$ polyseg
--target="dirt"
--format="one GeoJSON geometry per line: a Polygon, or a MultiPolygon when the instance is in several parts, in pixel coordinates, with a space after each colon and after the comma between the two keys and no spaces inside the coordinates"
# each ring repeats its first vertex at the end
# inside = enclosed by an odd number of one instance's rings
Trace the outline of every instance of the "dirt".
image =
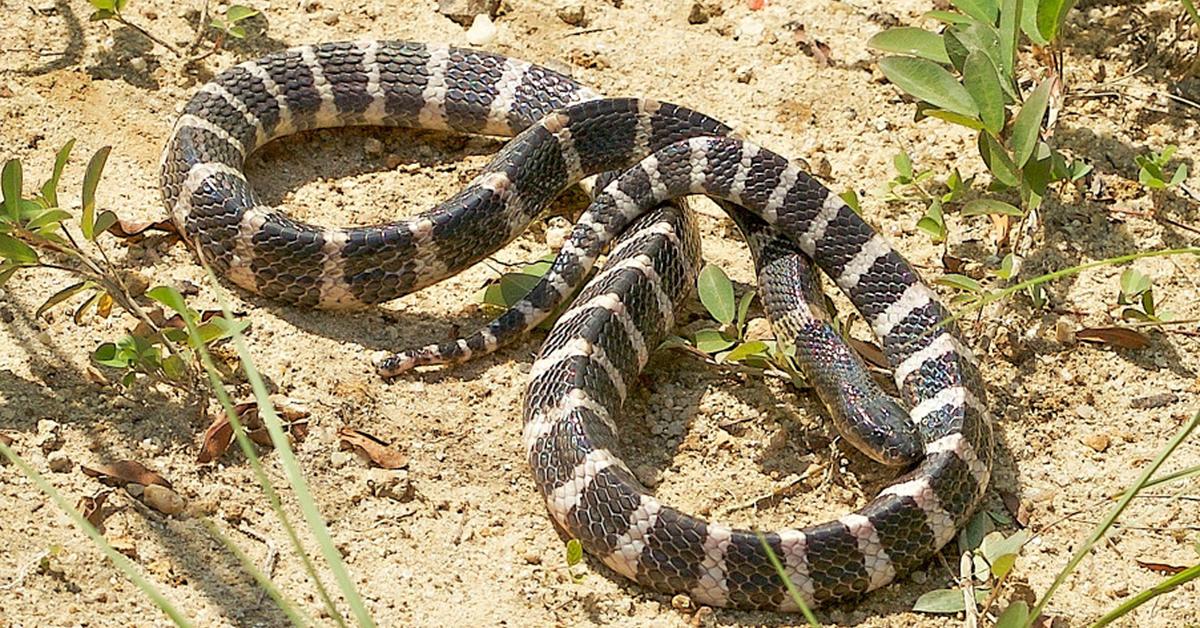
{"type": "MultiPolygon", "coordinates": [[[[309,407],[310,432],[296,451],[317,502],[371,614],[383,625],[663,625],[792,624],[799,617],[690,607],[631,584],[591,559],[579,584],[566,571],[563,546],[533,485],[519,445],[522,384],[542,335],[464,366],[379,381],[367,361],[371,352],[426,343],[487,321],[472,296],[499,266],[489,263],[381,308],[341,315],[291,308],[208,282],[188,248],[153,238],[138,244],[106,243],[114,258],[159,283],[200,286],[193,305],[212,308],[224,293],[252,325],[248,341],[255,361],[278,394],[309,407]],[[400,447],[409,460],[403,471],[372,469],[337,451],[337,430],[359,428],[400,447]]],[[[725,120],[762,144],[805,161],[839,190],[857,189],[867,217],[931,280],[944,273],[941,249],[915,228],[923,206],[883,201],[895,153],[908,150],[920,170],[982,172],[972,136],[939,120],[913,121],[914,106],[883,80],[865,40],[889,24],[932,24],[919,16],[939,3],[771,1],[755,12],[744,1],[720,0],[707,23],[689,24],[690,2],[585,0],[586,29],[564,23],[552,3],[510,0],[488,49],[559,67],[607,93],[680,102],[725,120]]],[[[102,530],[196,625],[279,625],[287,621],[207,526],[210,521],[321,623],[332,623],[242,455],[232,452],[211,466],[195,462],[209,411],[166,389],[102,383],[88,356],[98,343],[121,337],[134,323],[122,314],[75,324],[67,307],[36,318],[37,305],[70,279],[49,270],[21,274],[0,291],[0,433],[72,503],[101,486],[79,466],[134,459],[166,477],[188,504],[181,515],[164,517],[116,490],[102,530]]],[[[993,488],[983,509],[1019,515],[1037,535],[1023,552],[1000,602],[1042,594],[1122,490],[1134,480],[1197,407],[1200,327],[1190,321],[1147,331],[1150,345],[1136,350],[1075,342],[1073,330],[1116,324],[1119,268],[1101,267],[1048,285],[1049,308],[1035,311],[1024,297],[993,308],[964,325],[983,363],[999,434],[993,488]]],[[[102,145],[113,145],[98,203],[136,221],[161,218],[156,162],[183,101],[215,71],[286,45],[369,36],[466,44],[465,28],[436,13],[436,2],[249,2],[264,15],[249,22],[249,37],[189,66],[126,26],[88,21],[87,2],[0,4],[0,157],[23,159],[27,181],[42,181],[59,146],[76,137],[75,158],[64,176],[64,203],[76,207],[84,159],[102,145]]],[[[1022,278],[1113,255],[1193,244],[1199,203],[1183,189],[1151,194],[1138,185],[1134,156],[1177,143],[1177,160],[1196,172],[1200,82],[1177,79],[1185,55],[1196,50],[1196,31],[1177,40],[1180,4],[1156,0],[1131,8],[1115,2],[1084,2],[1070,18],[1055,144],[1096,169],[1082,186],[1049,199],[1023,248],[1022,278]]],[[[625,456],[666,502],[734,524],[776,526],[818,522],[860,505],[890,476],[836,441],[810,395],[758,377],[722,371],[672,352],[653,360],[621,423],[625,456]],[[783,497],[759,508],[754,503],[782,488],[783,497]]],[[[432,206],[465,183],[499,143],[409,130],[320,131],[279,141],[250,159],[249,176],[266,199],[309,221],[330,225],[388,220],[432,206]]],[[[8,464],[0,476],[0,626],[155,625],[169,622],[24,475],[8,464]]],[[[1056,594],[1047,610],[1061,625],[1085,625],[1164,577],[1145,563],[1185,566],[1197,563],[1200,486],[1194,480],[1151,488],[1056,594]]],[[[925,568],[859,601],[824,609],[817,616],[828,624],[922,627],[962,621],[910,612],[920,594],[953,584],[958,556],[952,548],[925,568]]],[[[1143,259],[1134,265],[1152,278],[1160,306],[1185,322],[1200,317],[1195,257],[1143,259]]],[[[192,42],[199,3],[133,0],[126,17],[176,47],[192,42]]],[[[995,234],[986,219],[951,215],[949,251],[980,278],[997,265],[995,234]]],[[[753,277],[745,249],[713,205],[701,207],[706,256],[748,289],[753,277]]],[[[1126,625],[1177,626],[1200,622],[1194,581],[1125,617],[1126,625]]],[[[541,223],[496,256],[505,263],[534,259],[550,251],[541,223]]],[[[1200,465],[1196,438],[1179,449],[1163,471],[1200,465]]],[[[1022,75],[1039,79],[1044,67],[1024,52],[1022,75]]],[[[264,456],[271,480],[284,482],[278,455],[264,456]]],[[[283,499],[294,522],[302,518],[290,493],[283,499]]],[[[1200,191],[1200,175],[1184,183],[1200,191]]]]}

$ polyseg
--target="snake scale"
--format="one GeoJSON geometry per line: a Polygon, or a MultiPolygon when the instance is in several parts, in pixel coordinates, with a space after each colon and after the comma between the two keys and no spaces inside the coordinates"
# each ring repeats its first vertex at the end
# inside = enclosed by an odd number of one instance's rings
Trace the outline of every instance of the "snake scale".
{"type": "Polygon", "coordinates": [[[493,350],[539,322],[581,285],[602,253],[608,260],[555,324],[531,370],[525,401],[523,439],[528,460],[553,520],[613,570],[656,590],[687,593],[700,604],[796,611],[762,544],[770,547],[807,604],[821,604],[873,591],[926,561],[957,533],[983,495],[991,476],[992,430],[975,361],[953,325],[940,325],[949,314],[909,264],[839,198],[776,153],[732,137],[725,124],[684,107],[643,99],[606,99],[562,75],[529,63],[483,52],[406,42],[362,41],[299,47],[240,64],[219,74],[188,101],[163,154],[160,183],[165,206],[184,237],[206,261],[242,288],[304,306],[339,308],[384,302],[444,279],[479,261],[517,236],[561,190],[589,175],[612,171],[548,272],[524,299],[483,330],[458,341],[391,356],[378,364],[382,373],[393,374],[418,364],[457,361],[493,350]],[[708,194],[732,214],[752,245],[767,312],[778,332],[805,341],[809,374],[824,399],[879,422],[865,432],[885,445],[874,457],[893,463],[920,461],[863,508],[823,524],[759,534],[693,518],[654,499],[617,456],[615,417],[649,355],[673,326],[675,308],[689,293],[699,260],[699,241],[691,213],[665,201],[692,194],[708,194]],[[391,224],[340,229],[309,226],[259,203],[242,170],[246,156],[271,139],[302,130],[351,125],[406,126],[515,137],[467,187],[432,210],[391,224]],[[806,255],[844,291],[878,336],[909,414],[860,392],[871,384],[813,306],[806,255]],[[888,445],[905,427],[894,422],[897,413],[919,441],[916,453],[888,445]]]}

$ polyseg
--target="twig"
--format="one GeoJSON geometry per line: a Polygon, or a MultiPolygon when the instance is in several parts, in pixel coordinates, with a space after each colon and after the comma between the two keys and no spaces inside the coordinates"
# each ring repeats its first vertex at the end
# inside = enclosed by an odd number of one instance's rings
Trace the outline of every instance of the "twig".
{"type": "Polygon", "coordinates": [[[1110,213],[1116,213],[1134,216],[1165,223],[1170,225],[1193,233],[1200,234],[1200,228],[1193,227],[1169,218],[1163,217],[1151,212],[1146,212],[1116,207],[1109,207],[1110,213]]]}
{"type": "MultiPolygon", "coordinates": [[[[253,538],[266,545],[268,553],[265,562],[265,567],[263,570],[268,579],[272,579],[278,556],[278,551],[272,540],[268,537],[258,532],[251,528],[243,522],[238,529],[245,534],[253,538]]],[[[261,604],[265,590],[260,587],[256,604],[261,604]]]]}
{"type": "Polygon", "coordinates": [[[118,22],[135,30],[153,42],[165,48],[171,52],[177,57],[182,56],[181,52],[172,45],[154,35],[142,27],[128,20],[118,13],[113,18],[118,22]]]}
{"type": "Polygon", "coordinates": [[[614,27],[596,27],[592,28],[582,29],[566,33],[560,36],[560,39],[564,39],[570,37],[599,32],[614,30],[614,27]]]}

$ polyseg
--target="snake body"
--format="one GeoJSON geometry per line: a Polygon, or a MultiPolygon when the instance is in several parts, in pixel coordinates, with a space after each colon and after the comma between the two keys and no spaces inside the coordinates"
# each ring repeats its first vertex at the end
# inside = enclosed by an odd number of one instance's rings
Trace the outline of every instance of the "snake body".
{"type": "Polygon", "coordinates": [[[603,272],[592,280],[552,329],[532,370],[524,410],[524,442],[529,461],[553,519],[614,570],[658,590],[688,593],[704,604],[795,610],[755,533],[695,519],[660,503],[641,486],[616,454],[615,417],[648,356],[672,326],[675,309],[688,293],[699,258],[698,238],[689,211],[662,202],[692,193],[719,198],[749,236],[769,317],[782,332],[810,343],[805,351],[823,397],[868,421],[859,444],[886,463],[921,458],[918,466],[860,510],[820,526],[769,533],[763,537],[809,604],[847,598],[880,587],[925,561],[953,537],[981,497],[991,476],[992,434],[974,361],[952,325],[937,324],[949,315],[902,257],[839,199],[775,153],[729,137],[725,124],[683,107],[648,100],[599,98],[595,92],[545,68],[483,52],[402,42],[366,41],[304,46],[238,65],[210,81],[187,103],[164,152],[161,179],[164,204],[184,236],[204,259],[236,283],[260,294],[301,305],[336,308],[383,302],[437,282],[484,258],[515,237],[561,190],[591,174],[623,170],[598,195],[547,275],[528,296],[482,331],[449,344],[401,354],[380,364],[386,374],[421,363],[454,361],[493,350],[543,319],[582,283],[598,257],[614,244],[603,272]],[[260,203],[241,170],[247,155],[267,141],[299,130],[359,124],[413,126],[515,137],[464,190],[423,215],[387,224],[333,230],[304,224],[260,203]],[[857,366],[826,332],[827,323],[806,298],[807,255],[844,290],[880,338],[911,416],[910,431],[896,424],[898,407],[867,409],[857,395],[879,399],[857,366]]]}

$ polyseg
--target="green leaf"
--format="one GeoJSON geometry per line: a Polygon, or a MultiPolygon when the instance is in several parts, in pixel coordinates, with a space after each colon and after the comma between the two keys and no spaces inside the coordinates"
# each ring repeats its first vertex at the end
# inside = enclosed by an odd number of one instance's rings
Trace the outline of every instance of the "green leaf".
{"type": "Polygon", "coordinates": [[[176,289],[170,286],[162,285],[151,288],[144,294],[149,298],[162,304],[189,320],[194,318],[189,310],[183,297],[176,289]]]}
{"type": "Polygon", "coordinates": [[[226,17],[232,24],[255,16],[260,12],[252,8],[241,5],[231,5],[226,11],[226,17]]]}
{"type": "Polygon", "coordinates": [[[36,251],[24,242],[5,234],[0,234],[0,257],[7,259],[18,265],[32,265],[37,263],[39,258],[36,251]]]}
{"type": "Polygon", "coordinates": [[[926,213],[918,222],[916,226],[930,235],[935,245],[944,242],[948,233],[945,225],[943,211],[941,203],[936,199],[930,205],[926,213]]]}
{"type": "Polygon", "coordinates": [[[95,192],[108,156],[111,150],[111,146],[105,146],[98,150],[91,158],[86,170],[83,183],[81,227],[84,236],[89,240],[94,240],[95,234],[95,192]]]}
{"type": "Polygon", "coordinates": [[[728,349],[736,343],[732,340],[728,339],[716,329],[703,329],[696,332],[695,337],[695,344],[696,348],[703,352],[711,355],[728,349]]]}
{"type": "Polygon", "coordinates": [[[1006,151],[995,139],[985,132],[980,132],[978,136],[978,148],[982,158],[997,182],[1006,187],[1016,187],[1019,183],[1017,169],[1011,158],[1006,151]]]}
{"type": "Polygon", "coordinates": [[[20,267],[20,266],[7,261],[0,264],[0,287],[4,286],[20,267]]]}
{"type": "Polygon", "coordinates": [[[1075,5],[1075,0],[1040,0],[1037,15],[1037,23],[1038,31],[1047,42],[1054,42],[1058,35],[1069,11],[1075,5]]]}
{"type": "Polygon", "coordinates": [[[1021,27],[1024,32],[1034,44],[1041,46],[1046,46],[1049,42],[1043,37],[1038,29],[1037,20],[1039,0],[1023,0],[1021,15],[1021,27]]]}
{"type": "Polygon", "coordinates": [[[922,17],[933,19],[948,24],[966,24],[972,21],[970,17],[957,13],[947,11],[933,10],[923,14],[922,17]]]}
{"type": "Polygon", "coordinates": [[[930,107],[927,107],[919,110],[921,116],[937,118],[975,130],[984,130],[984,124],[977,119],[962,115],[942,109],[938,109],[930,107]]]}
{"type": "Polygon", "coordinates": [[[766,342],[755,340],[740,344],[727,353],[724,357],[724,361],[729,362],[740,362],[755,356],[765,359],[769,356],[768,350],[769,346],[766,342]]]}
{"type": "Polygon", "coordinates": [[[943,64],[949,64],[950,60],[946,53],[942,36],[923,29],[911,27],[900,27],[886,30],[875,35],[868,40],[867,45],[876,49],[886,52],[912,55],[943,64]]]}
{"type": "Polygon", "coordinates": [[[861,203],[855,190],[851,189],[846,190],[838,195],[846,204],[849,207],[856,213],[861,214],[862,210],[861,207],[861,203]]]}
{"type": "Polygon", "coordinates": [[[977,117],[979,112],[974,101],[964,87],[943,67],[929,60],[909,57],[887,57],[878,62],[886,77],[903,90],[913,96],[936,106],[969,117],[977,117]]]}
{"type": "Polygon", "coordinates": [[[116,214],[111,211],[105,210],[97,216],[94,227],[94,235],[97,236],[105,232],[119,220],[116,214]]]}
{"type": "Polygon", "coordinates": [[[42,196],[46,201],[49,207],[58,207],[57,189],[61,175],[71,152],[76,140],[72,138],[57,152],[51,177],[45,183],[41,189],[42,196]]]}
{"type": "Polygon", "coordinates": [[[996,275],[1002,279],[1007,280],[1011,279],[1014,275],[1014,270],[1016,265],[1015,261],[1015,257],[1013,253],[1008,253],[1002,260],[1000,266],[995,272],[996,275]]]}
{"type": "Polygon", "coordinates": [[[1186,164],[1181,164],[1176,170],[1170,181],[1167,184],[1168,187],[1173,187],[1181,183],[1186,179],[1188,171],[1186,164]]]}
{"type": "Polygon", "coordinates": [[[708,264],[700,272],[697,280],[699,297],[702,303],[715,320],[723,324],[733,323],[735,315],[734,294],[732,284],[723,270],[716,265],[708,264]]]}
{"type": "Polygon", "coordinates": [[[963,75],[963,84],[978,106],[983,125],[991,135],[998,136],[1004,124],[1004,97],[999,76],[991,60],[980,51],[970,51],[964,64],[963,75]]]}
{"type": "Polygon", "coordinates": [[[994,628],[1024,628],[1028,622],[1029,609],[1026,602],[1018,600],[1011,603],[1000,615],[997,619],[994,628]]]}
{"type": "Polygon", "coordinates": [[[577,539],[571,538],[566,544],[566,562],[569,567],[574,566],[581,563],[583,558],[583,550],[581,542],[577,539]]]}
{"type": "Polygon", "coordinates": [[[913,180],[913,169],[910,156],[905,152],[900,152],[895,155],[893,159],[894,166],[900,178],[905,182],[913,180]]]}
{"type": "Polygon", "coordinates": [[[117,346],[112,343],[103,343],[96,348],[92,355],[92,360],[98,364],[115,368],[124,368],[128,366],[129,362],[128,358],[119,351],[117,346]]]}
{"type": "Polygon", "coordinates": [[[739,334],[743,331],[747,322],[747,318],[750,307],[756,295],[755,291],[748,291],[743,296],[739,302],[736,320],[739,334]]]}
{"type": "Polygon", "coordinates": [[[1149,277],[1132,268],[1124,270],[1119,280],[1121,293],[1128,298],[1132,298],[1145,292],[1152,287],[1152,283],[1149,277]]]}
{"type": "Polygon", "coordinates": [[[244,39],[246,35],[246,32],[243,26],[237,25],[230,25],[227,31],[229,35],[237,39],[244,39]]]}
{"type": "Polygon", "coordinates": [[[172,354],[162,360],[161,365],[164,374],[168,378],[175,381],[182,381],[187,374],[186,364],[181,356],[177,354],[172,354]]]}
{"type": "Polygon", "coordinates": [[[965,217],[984,215],[1005,215],[1018,217],[1022,217],[1025,213],[1020,209],[1006,202],[993,199],[976,199],[966,203],[962,209],[961,215],[965,217]]]}
{"type": "Polygon", "coordinates": [[[1078,159],[1074,159],[1069,166],[1069,177],[1072,182],[1080,180],[1093,170],[1093,166],[1078,159]]]}
{"type": "Polygon", "coordinates": [[[1048,105],[1052,83],[1052,79],[1045,79],[1029,96],[1014,119],[1011,134],[1014,160],[1017,168],[1022,167],[1033,154],[1037,144],[1043,118],[1048,105]]]}
{"type": "Polygon", "coordinates": [[[554,256],[548,256],[524,266],[518,271],[504,274],[485,288],[479,298],[482,303],[507,308],[517,303],[529,293],[546,274],[552,266],[554,256]]]}
{"type": "Polygon", "coordinates": [[[920,596],[913,605],[913,611],[935,614],[953,614],[965,611],[965,603],[963,591],[959,589],[941,589],[928,592],[920,596]]]}
{"type": "Polygon", "coordinates": [[[45,301],[42,305],[38,307],[35,313],[35,317],[40,317],[47,311],[54,306],[66,300],[82,291],[94,287],[88,282],[79,282],[63,289],[54,294],[45,301]]]}
{"type": "Polygon", "coordinates": [[[112,11],[117,9],[116,0],[89,0],[89,2],[96,10],[103,10],[112,11]]]}
{"type": "Polygon", "coordinates": [[[5,164],[0,174],[0,189],[3,195],[3,205],[6,215],[15,222],[19,219],[19,203],[22,191],[22,167],[19,159],[10,159],[5,164]]]}
{"type": "Polygon", "coordinates": [[[981,545],[981,552],[991,566],[992,575],[997,579],[1002,578],[1010,571],[1022,547],[1030,539],[1030,533],[1026,530],[1021,530],[1006,538],[1002,533],[995,532],[986,536],[981,545]]]}
{"type": "Polygon", "coordinates": [[[110,10],[98,10],[89,15],[89,21],[94,22],[112,19],[118,15],[110,10]]]}
{"type": "Polygon", "coordinates": [[[55,223],[59,223],[71,217],[71,213],[60,209],[47,209],[29,220],[25,225],[27,229],[34,231],[55,223]]]}
{"type": "Polygon", "coordinates": [[[977,280],[960,274],[947,274],[935,280],[934,283],[956,289],[962,291],[979,294],[983,292],[983,287],[977,280]]]}
{"type": "Polygon", "coordinates": [[[951,4],[968,15],[981,22],[989,24],[994,24],[998,13],[998,6],[996,0],[951,0],[951,4]]]}
{"type": "Polygon", "coordinates": [[[1017,47],[1019,43],[1020,29],[1020,22],[1023,0],[1000,0],[999,30],[1000,34],[1000,67],[1005,76],[1013,76],[1017,47]]]}

